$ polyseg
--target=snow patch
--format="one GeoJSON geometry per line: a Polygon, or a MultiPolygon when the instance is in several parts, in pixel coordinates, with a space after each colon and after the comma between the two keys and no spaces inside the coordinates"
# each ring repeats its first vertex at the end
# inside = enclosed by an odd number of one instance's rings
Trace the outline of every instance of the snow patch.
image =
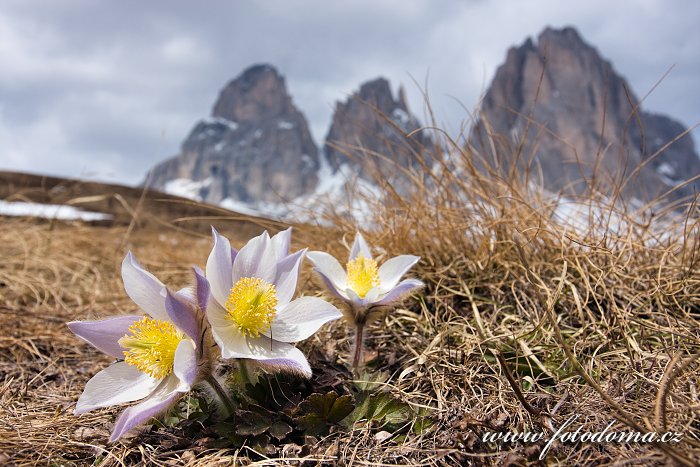
{"type": "Polygon", "coordinates": [[[665,162],[664,162],[657,167],[657,172],[662,175],[664,175],[669,177],[673,177],[677,174],[676,173],[675,169],[669,163],[665,162]]]}
{"type": "Polygon", "coordinates": [[[218,204],[222,207],[242,214],[268,218],[275,220],[281,220],[290,218],[288,205],[284,203],[260,202],[254,202],[250,203],[232,199],[233,198],[226,198],[218,204]]]}
{"type": "MultiPolygon", "coordinates": [[[[319,158],[319,169],[317,173],[318,182],[314,191],[286,202],[282,200],[278,202],[245,202],[228,198],[218,204],[222,207],[240,213],[284,221],[308,222],[319,221],[319,215],[324,208],[332,206],[338,213],[353,217],[359,223],[369,223],[371,215],[370,200],[375,200],[381,197],[381,191],[372,183],[358,177],[355,168],[347,164],[341,165],[337,171],[333,170],[323,153],[319,158]],[[352,189],[348,191],[348,185],[352,185],[352,189]]],[[[303,158],[305,163],[314,161],[306,154],[303,158]]]]}
{"type": "Polygon", "coordinates": [[[202,120],[203,123],[208,124],[219,124],[225,126],[232,131],[238,130],[238,124],[237,122],[220,117],[209,117],[202,120]]]}
{"type": "Polygon", "coordinates": [[[303,163],[305,167],[313,167],[314,163],[313,159],[307,154],[303,154],[301,157],[303,163]]]}
{"type": "Polygon", "coordinates": [[[295,126],[293,123],[283,120],[277,123],[277,127],[280,129],[285,130],[290,130],[296,127],[295,126]]]}
{"type": "Polygon", "coordinates": [[[518,127],[512,127],[509,132],[510,133],[511,141],[516,142],[520,141],[520,132],[518,127]]]}
{"type": "Polygon", "coordinates": [[[208,187],[212,184],[213,180],[211,177],[205,179],[200,181],[196,181],[185,178],[179,178],[171,180],[165,183],[163,191],[169,194],[186,198],[192,199],[196,201],[202,201],[201,190],[208,187]]]}
{"type": "Polygon", "coordinates": [[[407,112],[401,108],[397,108],[392,112],[392,116],[394,120],[398,123],[408,124],[410,122],[410,118],[407,112]]]}
{"type": "Polygon", "coordinates": [[[111,215],[103,213],[88,211],[84,211],[68,205],[48,204],[43,204],[27,202],[11,202],[0,200],[0,215],[9,216],[18,216],[37,217],[51,219],[68,220],[96,221],[113,219],[111,215]]]}
{"type": "Polygon", "coordinates": [[[410,117],[406,111],[400,108],[395,108],[392,113],[392,120],[398,125],[405,131],[408,131],[408,126],[410,122],[410,117]]]}

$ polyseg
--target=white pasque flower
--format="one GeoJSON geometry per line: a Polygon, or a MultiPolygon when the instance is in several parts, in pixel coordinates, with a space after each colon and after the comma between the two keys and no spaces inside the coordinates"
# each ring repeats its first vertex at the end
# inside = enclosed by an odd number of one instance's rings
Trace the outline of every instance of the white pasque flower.
{"type": "Polygon", "coordinates": [[[198,379],[198,370],[202,356],[202,350],[199,345],[202,334],[201,322],[196,309],[206,307],[207,285],[201,273],[195,270],[198,284],[196,297],[184,290],[172,294],[153,274],[144,269],[129,251],[122,263],[122,276],[126,293],[147,315],[131,315],[114,317],[97,321],[75,321],[67,323],[72,332],[99,350],[119,360],[99,372],[89,380],[76,405],[75,414],[79,414],[99,408],[143,400],[123,411],[116,422],[109,442],[115,441],[131,429],[168,409],[182,393],[188,392],[198,379]]]}
{"type": "Polygon", "coordinates": [[[267,231],[251,240],[239,251],[231,248],[229,240],[212,228],[214,245],[206,263],[206,277],[210,285],[210,295],[207,307],[207,316],[213,336],[220,349],[223,358],[237,358],[257,360],[264,364],[294,371],[308,377],[311,373],[311,369],[305,357],[297,348],[289,344],[311,337],[323,324],[343,316],[334,306],[320,298],[307,296],[292,300],[296,287],[299,268],[306,250],[289,254],[291,228],[270,238],[267,231]]]}
{"type": "Polygon", "coordinates": [[[314,264],[316,272],[320,275],[330,292],[339,298],[349,303],[354,310],[360,310],[391,305],[416,289],[424,286],[422,281],[415,279],[407,279],[399,282],[402,276],[414,265],[419,261],[420,257],[411,255],[402,255],[391,258],[378,267],[377,263],[373,258],[369,248],[359,231],[356,235],[345,269],[334,257],[327,253],[318,251],[309,252],[306,257],[314,264]]]}

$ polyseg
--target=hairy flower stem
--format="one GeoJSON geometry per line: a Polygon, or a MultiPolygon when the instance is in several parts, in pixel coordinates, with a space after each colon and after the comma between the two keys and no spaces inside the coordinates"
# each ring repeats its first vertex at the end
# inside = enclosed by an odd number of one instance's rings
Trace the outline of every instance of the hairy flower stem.
{"type": "Polygon", "coordinates": [[[226,393],[226,392],[219,383],[214,377],[213,375],[208,375],[204,377],[204,379],[214,391],[219,401],[223,406],[226,412],[225,416],[227,417],[231,415],[235,412],[235,404],[226,393]]]}
{"type": "Polygon", "coordinates": [[[239,359],[238,361],[240,374],[241,374],[243,384],[249,383],[249,384],[253,385],[255,384],[250,374],[247,363],[245,359],[239,359]]]}
{"type": "Polygon", "coordinates": [[[364,323],[356,323],[355,337],[353,358],[352,365],[353,370],[357,371],[361,367],[364,341],[364,323]]]}

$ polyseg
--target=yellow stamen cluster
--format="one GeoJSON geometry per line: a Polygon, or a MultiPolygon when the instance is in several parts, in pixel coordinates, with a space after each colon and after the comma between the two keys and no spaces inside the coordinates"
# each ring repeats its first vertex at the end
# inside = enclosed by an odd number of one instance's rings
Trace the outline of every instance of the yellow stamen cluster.
{"type": "Polygon", "coordinates": [[[276,313],[276,307],[278,303],[275,286],[259,278],[246,277],[240,279],[232,288],[225,305],[230,320],[234,322],[242,334],[252,337],[257,337],[262,333],[270,329],[276,313]]]}
{"type": "Polygon", "coordinates": [[[173,370],[175,352],[180,341],[184,338],[184,334],[175,327],[173,323],[145,317],[128,328],[129,333],[117,341],[124,350],[125,362],[134,366],[139,370],[155,378],[160,379],[170,375],[173,370]]]}
{"type": "Polygon", "coordinates": [[[347,284],[360,298],[364,298],[371,289],[380,285],[380,281],[377,264],[375,260],[367,258],[363,256],[358,256],[353,260],[349,261],[346,266],[347,272],[347,284]]]}

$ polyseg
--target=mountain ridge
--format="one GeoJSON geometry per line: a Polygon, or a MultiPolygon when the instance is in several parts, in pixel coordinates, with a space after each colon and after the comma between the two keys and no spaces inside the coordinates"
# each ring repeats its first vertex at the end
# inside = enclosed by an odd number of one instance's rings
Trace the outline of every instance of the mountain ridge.
{"type": "MultiPolygon", "coordinates": [[[[700,162],[691,135],[682,136],[660,154],[655,153],[687,128],[668,116],[644,111],[626,81],[603,56],[572,27],[558,29],[548,28],[507,51],[505,61],[499,66],[482,101],[477,120],[468,138],[470,148],[497,161],[504,175],[515,165],[520,173],[542,170],[541,184],[549,191],[576,195],[591,189],[612,191],[623,184],[622,195],[629,199],[648,200],[671,190],[675,199],[700,189],[698,182],[680,186],[700,171],[700,162]],[[492,136],[494,144],[481,144],[492,136]],[[490,130],[482,123],[488,119],[490,130]]],[[[366,82],[336,105],[325,139],[319,146],[313,141],[306,118],[287,91],[284,77],[270,64],[257,64],[245,70],[221,90],[209,117],[197,123],[184,142],[179,154],[153,168],[151,187],[232,208],[248,208],[284,217],[292,204],[309,205],[320,199],[342,199],[349,186],[359,180],[366,188],[377,174],[395,176],[406,169],[430,165],[436,152],[435,144],[409,109],[402,86],[395,96],[387,79],[380,77],[366,82]]]]}
{"type": "MultiPolygon", "coordinates": [[[[566,27],[561,29],[547,28],[534,41],[528,37],[520,46],[509,48],[505,61],[497,70],[480,106],[479,120],[472,130],[470,142],[477,151],[498,159],[505,174],[516,164],[519,173],[542,170],[542,185],[551,190],[580,194],[596,184],[594,188],[610,192],[625,181],[622,193],[629,198],[650,200],[677,186],[700,172],[700,162],[691,135],[684,135],[667,150],[650,159],[661,147],[685,131],[684,125],[668,116],[645,112],[625,79],[614,68],[611,62],[601,56],[597,49],[584,41],[574,28],[566,27]],[[490,137],[496,152],[483,142],[490,137]]],[[[689,195],[700,186],[691,184],[685,188],[677,188],[677,196],[689,195]]]]}

